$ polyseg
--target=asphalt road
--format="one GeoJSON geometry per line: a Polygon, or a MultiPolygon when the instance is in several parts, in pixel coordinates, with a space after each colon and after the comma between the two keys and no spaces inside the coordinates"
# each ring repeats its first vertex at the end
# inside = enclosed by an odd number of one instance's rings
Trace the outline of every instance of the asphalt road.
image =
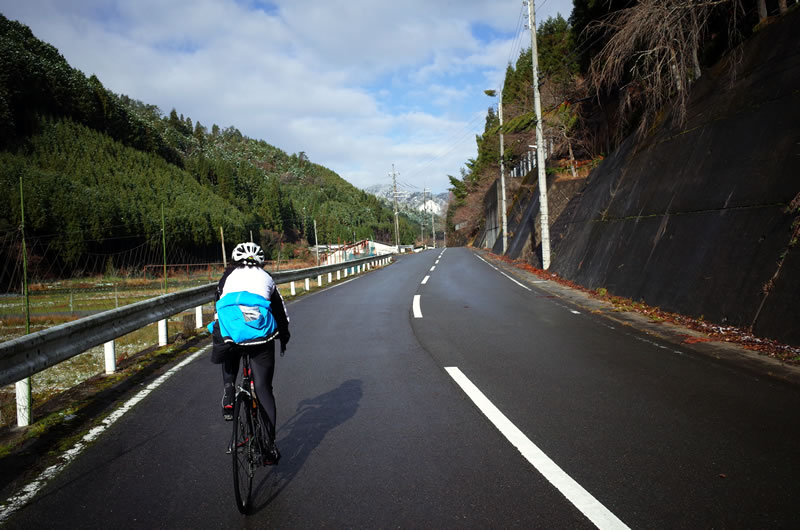
{"type": "Polygon", "coordinates": [[[277,361],[278,443],[284,457],[278,466],[259,470],[254,513],[242,517],[234,505],[230,459],[225,451],[231,428],[220,415],[221,375],[207,353],[187,364],[125,414],[5,523],[11,528],[181,528],[458,527],[568,528],[629,526],[633,528],[733,527],[737,528],[800,527],[800,480],[800,391],[795,387],[704,357],[569,305],[538,284],[516,283],[466,249],[439,249],[400,258],[394,264],[290,303],[292,339],[286,356],[277,361]],[[465,389],[472,385],[482,396],[475,401],[465,389]]]}

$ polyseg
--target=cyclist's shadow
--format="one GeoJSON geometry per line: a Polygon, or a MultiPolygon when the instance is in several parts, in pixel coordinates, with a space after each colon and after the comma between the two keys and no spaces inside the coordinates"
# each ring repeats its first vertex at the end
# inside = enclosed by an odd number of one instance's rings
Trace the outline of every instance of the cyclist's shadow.
{"type": "Polygon", "coordinates": [[[295,477],[313,450],[318,447],[328,432],[353,417],[358,409],[363,393],[361,380],[352,379],[342,383],[338,388],[313,398],[301,401],[294,415],[279,427],[276,437],[277,444],[281,451],[281,459],[278,465],[267,469],[268,473],[260,480],[253,493],[254,501],[252,512],[257,512],[270,504],[295,477]]]}

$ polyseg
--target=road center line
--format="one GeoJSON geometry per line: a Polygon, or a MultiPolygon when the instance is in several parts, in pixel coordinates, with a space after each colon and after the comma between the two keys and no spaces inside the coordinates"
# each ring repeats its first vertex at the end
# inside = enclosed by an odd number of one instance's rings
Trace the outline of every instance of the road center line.
{"type": "Polygon", "coordinates": [[[172,376],[199,356],[207,354],[212,345],[209,345],[188,357],[153,381],[142,390],[109,415],[97,426],[88,431],[75,445],[60,456],[58,462],[47,468],[35,479],[24,487],[19,494],[7,500],[6,504],[0,508],[0,524],[33,498],[41,489],[65,467],[86,449],[86,447],[138,403],[172,376]]]}
{"type": "Polygon", "coordinates": [[[420,295],[414,295],[412,307],[413,310],[414,318],[423,318],[421,311],[420,304],[420,295]]]}
{"type": "Polygon", "coordinates": [[[425,276],[421,283],[423,285],[425,285],[427,282],[430,276],[428,275],[429,276],[425,276]]]}
{"type": "Polygon", "coordinates": [[[430,271],[434,271],[435,269],[435,265],[431,267],[430,270],[430,271]]]}
{"type": "Polygon", "coordinates": [[[543,452],[521,431],[462,373],[458,367],[444,367],[449,374],[481,411],[495,426],[546,479],[554,486],[597,527],[603,529],[627,529],[628,527],[565,472],[543,452]]]}

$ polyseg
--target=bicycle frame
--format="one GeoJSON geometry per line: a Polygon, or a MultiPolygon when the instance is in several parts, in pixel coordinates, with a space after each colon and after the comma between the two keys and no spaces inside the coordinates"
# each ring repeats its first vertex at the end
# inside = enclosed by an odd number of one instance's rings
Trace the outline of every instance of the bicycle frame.
{"type": "Polygon", "coordinates": [[[234,409],[234,421],[230,447],[233,458],[234,489],[237,507],[243,514],[249,510],[251,500],[252,482],[257,468],[263,466],[263,460],[264,434],[262,429],[257,398],[254,387],[249,356],[244,355],[241,382],[237,387],[234,409]]]}

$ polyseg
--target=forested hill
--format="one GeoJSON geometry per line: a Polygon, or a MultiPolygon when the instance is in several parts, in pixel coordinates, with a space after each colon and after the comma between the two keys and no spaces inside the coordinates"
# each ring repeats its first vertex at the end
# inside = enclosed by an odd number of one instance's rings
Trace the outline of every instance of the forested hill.
{"type": "MultiPolygon", "coordinates": [[[[2,286],[8,288],[10,275],[20,255],[20,180],[22,176],[25,210],[25,233],[36,275],[64,275],[78,271],[99,272],[97,267],[136,268],[143,254],[126,251],[139,246],[161,249],[161,209],[163,204],[170,261],[220,261],[220,226],[228,242],[248,239],[251,232],[267,251],[277,253],[278,241],[290,246],[314,241],[313,220],[321,243],[367,238],[394,240],[393,214],[375,197],[356,188],[328,169],[310,162],[303,152],[290,155],[264,141],[246,137],[234,127],[205,126],[173,110],[166,114],[156,107],[107,90],[95,75],[88,77],[70,66],[54,47],[37,39],[28,27],[0,15],[0,183],[4,192],[0,198],[0,259],[4,260],[2,286]]],[[[416,224],[401,218],[401,242],[412,243],[418,231],[416,224]]]]}

